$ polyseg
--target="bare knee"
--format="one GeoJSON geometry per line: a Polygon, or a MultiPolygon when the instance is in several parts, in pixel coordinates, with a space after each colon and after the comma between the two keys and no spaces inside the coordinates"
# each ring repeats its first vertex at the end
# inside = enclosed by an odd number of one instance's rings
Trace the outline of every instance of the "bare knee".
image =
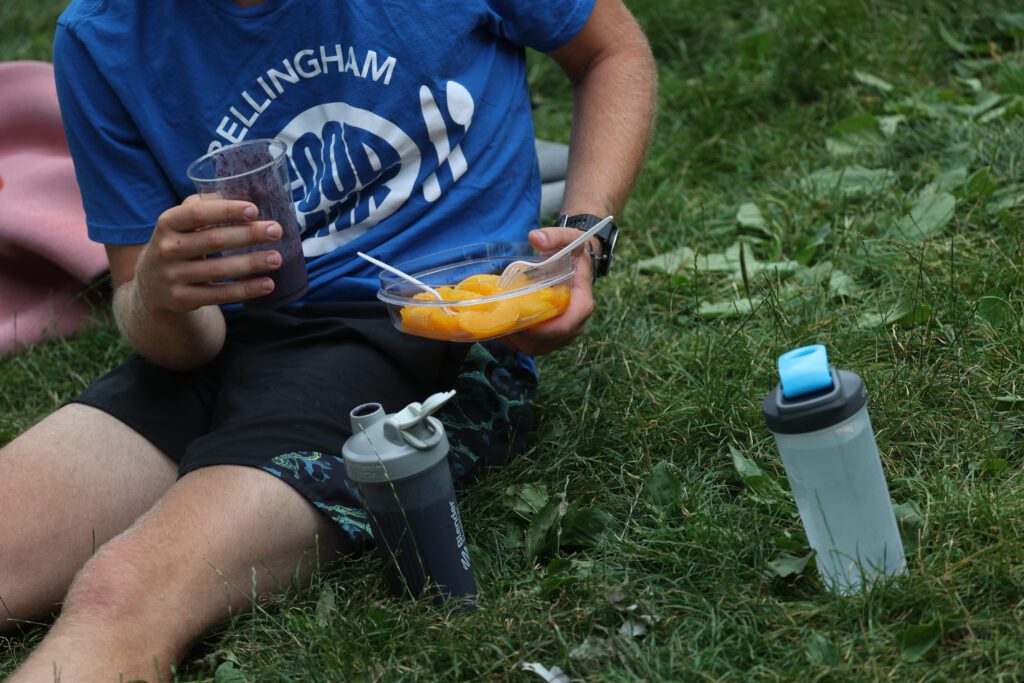
{"type": "Polygon", "coordinates": [[[10,629],[19,620],[39,619],[52,611],[65,595],[74,576],[102,544],[125,529],[172,485],[176,475],[176,466],[147,441],[114,418],[94,408],[73,404],[58,410],[0,450],[0,564],[0,630],[10,629]]]}
{"type": "Polygon", "coordinates": [[[154,574],[147,566],[147,560],[123,536],[115,539],[100,549],[75,577],[64,601],[61,614],[61,619],[84,620],[100,623],[121,623],[126,624],[143,615],[149,607],[148,602],[154,591],[146,587],[154,574]]]}
{"type": "Polygon", "coordinates": [[[42,643],[19,671],[22,676],[18,681],[50,680],[50,672],[59,671],[75,680],[153,680],[154,673],[159,680],[169,680],[169,666],[179,658],[184,649],[182,639],[175,639],[161,622],[155,591],[150,590],[156,580],[152,576],[153,564],[132,540],[130,532],[116,538],[101,548],[75,577],[67,594],[60,616],[42,643]]]}

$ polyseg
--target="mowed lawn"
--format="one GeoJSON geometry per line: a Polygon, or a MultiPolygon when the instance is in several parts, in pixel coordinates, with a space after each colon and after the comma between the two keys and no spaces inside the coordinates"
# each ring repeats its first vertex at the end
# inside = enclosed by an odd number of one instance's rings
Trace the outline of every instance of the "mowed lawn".
{"type": "MultiPolygon", "coordinates": [[[[527,454],[460,495],[482,594],[480,610],[458,615],[388,597],[375,556],[323,570],[313,584],[230,622],[194,648],[176,675],[181,681],[541,681],[523,663],[562,668],[575,681],[776,680],[1018,680],[1024,678],[1024,397],[1021,276],[1024,203],[1024,16],[1018,3],[842,0],[631,0],[654,45],[661,81],[658,121],[647,166],[621,223],[621,256],[612,276],[597,286],[598,308],[587,334],[576,344],[540,360],[539,427],[527,454]],[[863,375],[882,458],[908,551],[906,576],[861,595],[842,599],[823,590],[773,442],[760,416],[760,400],[775,385],[775,357],[794,346],[825,343],[835,364],[863,375]]],[[[129,353],[101,308],[94,328],[67,342],[40,344],[0,361],[0,443],[7,442],[129,353]]],[[[59,0],[6,0],[0,7],[0,59],[47,59],[59,0]]],[[[567,141],[571,93],[555,66],[532,54],[530,75],[540,136],[567,141]]],[[[0,641],[0,675],[11,671],[46,631],[41,625],[0,641]]]]}

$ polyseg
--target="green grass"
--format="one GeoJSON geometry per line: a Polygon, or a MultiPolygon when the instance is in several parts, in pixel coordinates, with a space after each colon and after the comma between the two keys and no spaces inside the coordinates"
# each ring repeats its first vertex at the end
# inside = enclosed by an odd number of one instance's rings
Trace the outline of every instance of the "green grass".
{"type": "MultiPolygon", "coordinates": [[[[319,575],[312,587],[282,598],[264,612],[238,618],[199,645],[184,663],[179,680],[226,680],[229,667],[251,680],[541,680],[520,670],[521,662],[539,662],[588,681],[757,680],[1018,680],[1024,678],[1024,492],[1020,451],[1024,441],[1021,326],[1024,127],[1024,19],[1013,2],[635,0],[631,3],[651,37],[661,76],[659,118],[649,162],[622,222],[621,259],[612,277],[598,285],[599,310],[581,343],[542,359],[541,422],[528,454],[461,495],[467,533],[479,552],[483,610],[458,617],[386,597],[377,560],[371,556],[319,575]],[[805,552],[807,541],[789,499],[756,497],[732,465],[730,446],[784,484],[782,466],[759,412],[760,399],[774,384],[774,358],[789,347],[825,342],[835,363],[866,378],[873,421],[893,499],[921,512],[905,577],[860,596],[842,599],[826,592],[811,568],[783,579],[768,569],[774,557],[805,552]],[[612,519],[599,544],[526,560],[521,519],[502,502],[502,493],[540,483],[587,507],[601,507],[612,519]],[[719,254],[742,236],[748,263],[799,261],[792,274],[782,265],[748,277],[696,267],[692,258],[676,273],[641,266],[645,260],[686,246],[702,254],[719,254]],[[942,226],[917,213],[917,228],[937,227],[926,239],[910,239],[897,227],[925,195],[954,198],[953,218],[942,226]],[[859,194],[812,179],[816,170],[856,165],[888,171],[887,179],[859,194]],[[740,229],[735,215],[746,202],[759,206],[764,226],[740,229]],[[714,305],[747,299],[750,312],[713,318],[714,305]],[[619,633],[625,619],[652,623],[644,636],[619,633]],[[837,292],[827,282],[838,270],[854,284],[837,292]],[[864,318],[902,308],[883,323],[864,318]],[[896,128],[890,136],[879,132],[879,118],[896,128]],[[893,85],[888,93],[865,73],[893,85]],[[845,140],[847,156],[830,152],[845,140]],[[986,92],[1000,97],[987,110],[986,92]]],[[[70,341],[37,345],[3,361],[0,436],[8,439],[60,404],[127,352],[108,321],[70,341]]],[[[0,57],[45,58],[57,2],[6,2],[0,12],[0,57]]],[[[539,133],[566,141],[570,100],[558,71],[541,58],[530,59],[539,133]]],[[[43,632],[35,630],[11,641],[0,640],[0,674],[11,670],[43,632]]]]}

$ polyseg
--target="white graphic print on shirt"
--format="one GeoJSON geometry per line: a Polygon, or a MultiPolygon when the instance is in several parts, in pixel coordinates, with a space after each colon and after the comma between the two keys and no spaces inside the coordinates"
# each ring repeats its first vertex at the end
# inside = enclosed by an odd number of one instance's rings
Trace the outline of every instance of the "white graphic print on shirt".
{"type": "MultiPolygon", "coordinates": [[[[414,138],[393,122],[371,111],[342,102],[325,103],[309,108],[288,122],[275,137],[286,143],[292,179],[292,194],[303,239],[303,253],[308,258],[319,256],[351,241],[397,211],[415,191],[422,166],[437,156],[436,165],[422,182],[422,195],[427,202],[438,201],[443,191],[438,172],[447,162],[453,185],[469,168],[460,144],[451,145],[450,138],[461,139],[471,124],[475,103],[469,91],[457,81],[448,81],[445,88],[446,114],[453,123],[450,130],[434,93],[424,84],[419,89],[420,113],[427,132],[428,148],[423,150],[414,138]]],[[[248,128],[244,128],[230,140],[239,141],[245,138],[248,128]]],[[[215,141],[210,148],[220,147],[215,141]]]]}

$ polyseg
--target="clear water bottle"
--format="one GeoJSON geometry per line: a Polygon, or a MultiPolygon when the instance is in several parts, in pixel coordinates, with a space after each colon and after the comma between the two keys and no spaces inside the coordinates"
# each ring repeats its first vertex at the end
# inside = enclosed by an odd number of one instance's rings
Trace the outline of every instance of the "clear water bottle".
{"type": "Polygon", "coordinates": [[[472,608],[477,590],[471,567],[469,552],[447,460],[449,443],[442,423],[432,415],[456,393],[452,391],[433,395],[421,403],[416,402],[389,416],[378,403],[361,404],[350,412],[353,434],[342,447],[347,473],[362,492],[376,546],[385,563],[387,583],[395,594],[416,598],[427,592],[437,604],[453,598],[461,599],[461,608],[472,608]]]}
{"type": "Polygon", "coordinates": [[[881,577],[898,575],[906,569],[904,551],[866,406],[866,390],[862,379],[855,373],[830,367],[823,344],[794,349],[778,358],[780,383],[763,399],[762,413],[775,438],[809,543],[816,553],[817,568],[826,586],[843,594],[856,593],[881,577]]]}

